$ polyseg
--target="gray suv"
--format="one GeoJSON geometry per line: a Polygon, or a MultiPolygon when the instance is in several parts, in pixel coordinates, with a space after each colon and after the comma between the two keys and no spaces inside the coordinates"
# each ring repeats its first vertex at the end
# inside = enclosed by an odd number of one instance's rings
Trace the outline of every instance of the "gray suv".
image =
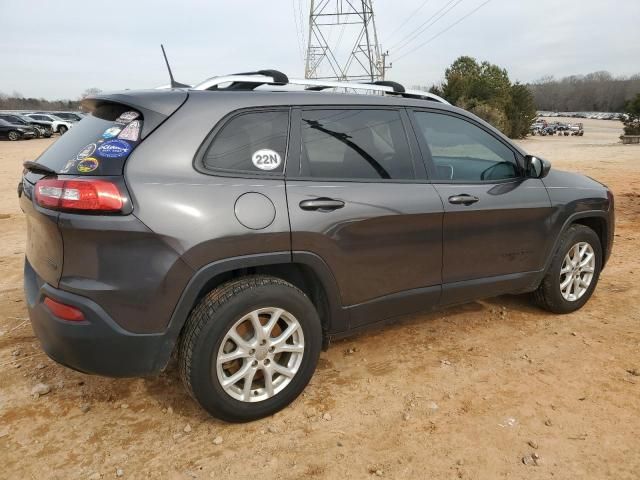
{"type": "Polygon", "coordinates": [[[431,94],[407,91],[396,83],[349,84],[289,79],[276,71],[263,71],[211,79],[195,87],[98,95],[83,102],[90,114],[34,161],[27,162],[18,190],[28,229],[24,281],[30,319],[44,350],[52,359],[79,371],[111,376],[142,376],[161,372],[175,353],[181,377],[192,396],[212,415],[228,421],[248,421],[272,414],[293,401],[304,389],[329,341],[399,316],[503,294],[532,292],[539,305],[557,314],[575,311],[586,303],[611,252],[614,233],[614,199],[607,187],[585,176],[550,169],[549,163],[528,154],[487,123],[431,94]],[[332,93],[321,90],[342,86],[379,95],[332,93]]]}

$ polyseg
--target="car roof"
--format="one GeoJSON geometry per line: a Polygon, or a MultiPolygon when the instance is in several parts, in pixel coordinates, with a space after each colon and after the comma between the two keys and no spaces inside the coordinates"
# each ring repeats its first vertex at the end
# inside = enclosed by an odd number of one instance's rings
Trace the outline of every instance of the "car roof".
{"type": "Polygon", "coordinates": [[[239,103],[256,106],[277,104],[296,105],[358,105],[365,106],[369,105],[378,106],[400,107],[433,108],[448,110],[459,110],[456,108],[436,101],[419,99],[406,98],[398,96],[386,95],[358,94],[339,93],[322,91],[267,90],[239,91],[204,91],[188,90],[189,96],[202,101],[214,101],[228,96],[239,103]]]}

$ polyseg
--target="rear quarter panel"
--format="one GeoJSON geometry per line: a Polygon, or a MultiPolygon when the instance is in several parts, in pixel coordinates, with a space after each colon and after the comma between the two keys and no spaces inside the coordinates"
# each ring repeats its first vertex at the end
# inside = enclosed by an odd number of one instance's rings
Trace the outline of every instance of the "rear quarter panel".
{"type": "Polygon", "coordinates": [[[280,178],[241,178],[211,175],[198,172],[193,165],[195,155],[205,138],[218,122],[231,111],[250,105],[237,104],[236,95],[212,95],[208,92],[190,92],[190,99],[133,152],[125,168],[125,177],[132,197],[135,215],[151,230],[164,239],[193,270],[218,260],[241,255],[290,251],[290,232],[284,180],[280,178]],[[257,192],[269,198],[275,208],[275,216],[269,226],[259,230],[252,230],[242,225],[236,218],[234,210],[237,199],[246,192],[257,192]]]}

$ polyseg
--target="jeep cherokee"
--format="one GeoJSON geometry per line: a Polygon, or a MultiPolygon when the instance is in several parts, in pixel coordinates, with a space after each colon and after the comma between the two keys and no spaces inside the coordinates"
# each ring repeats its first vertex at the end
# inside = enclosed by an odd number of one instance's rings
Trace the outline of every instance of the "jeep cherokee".
{"type": "Polygon", "coordinates": [[[51,358],[78,371],[111,376],[141,376],[161,372],[175,352],[181,377],[190,393],[210,414],[228,421],[247,421],[270,415],[292,402],[310,381],[322,349],[331,340],[398,316],[504,294],[532,292],[539,305],[555,313],[573,312],[588,302],[611,251],[614,232],[614,196],[604,185],[582,175],[551,170],[548,161],[529,155],[489,124],[429,93],[407,91],[396,83],[350,84],[291,79],[272,70],[206,80],[196,87],[100,94],[82,102],[90,114],[34,161],[27,162],[18,191],[28,230],[24,279],[29,316],[43,348],[51,358]],[[321,92],[329,87],[346,87],[378,95],[321,92]]]}

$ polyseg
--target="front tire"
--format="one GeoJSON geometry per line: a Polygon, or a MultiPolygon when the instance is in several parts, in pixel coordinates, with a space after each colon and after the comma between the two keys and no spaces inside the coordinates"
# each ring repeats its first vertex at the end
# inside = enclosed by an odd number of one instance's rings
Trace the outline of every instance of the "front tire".
{"type": "Polygon", "coordinates": [[[570,226],[560,239],[560,244],[555,254],[550,267],[541,284],[534,293],[535,300],[542,307],[552,312],[562,314],[570,313],[579,309],[588,301],[596,287],[602,267],[602,249],[598,235],[591,229],[583,225],[575,224],[570,226]]]}
{"type": "Polygon", "coordinates": [[[226,421],[243,422],[254,420],[273,414],[291,403],[304,389],[316,368],[322,344],[322,330],[317,311],[307,296],[293,285],[280,279],[266,276],[250,276],[229,282],[208,293],[195,308],[188,319],[179,344],[179,367],[182,380],[194,399],[213,416],[226,421]]]}

